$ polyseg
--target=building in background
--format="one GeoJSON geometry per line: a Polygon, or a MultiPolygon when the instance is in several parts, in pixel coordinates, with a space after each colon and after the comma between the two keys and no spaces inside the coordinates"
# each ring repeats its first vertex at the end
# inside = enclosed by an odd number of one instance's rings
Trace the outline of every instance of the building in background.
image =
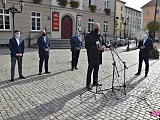
{"type": "Polygon", "coordinates": [[[120,0],[116,0],[116,16],[118,23],[117,30],[116,28],[116,33],[117,37],[122,38],[126,37],[130,37],[132,38],[136,37],[137,33],[141,28],[141,11],[139,11],[133,8],[125,6],[126,2],[124,2],[120,0]]]}
{"type": "MultiPolygon", "coordinates": [[[[25,5],[23,9],[22,13],[19,13],[15,14],[15,29],[17,29],[21,31],[21,35],[25,40],[25,46],[31,46],[37,43],[37,37],[41,34],[39,34],[41,29],[46,29],[47,31],[48,36],[51,38],[52,42],[52,48],[57,48],[61,46],[63,46],[63,48],[67,48],[69,44],[69,39],[73,36],[75,31],[77,30],[81,32],[81,37],[83,38],[86,33],[91,31],[92,26],[94,22],[99,22],[101,26],[100,30],[101,34],[105,34],[107,31],[108,36],[114,36],[114,8],[115,0],[97,0],[99,1],[91,0],[87,1],[81,0],[60,0],[62,1],[54,0],[36,0],[40,2],[35,4],[35,0],[29,0],[25,0],[25,5]]],[[[5,12],[2,7],[2,4],[0,4],[0,46],[7,45],[10,37],[12,37],[12,14],[8,12],[5,12]]],[[[10,7],[14,4],[17,9],[19,9],[18,0],[9,0],[11,1],[7,1],[6,8],[6,9],[10,7]]]]}
{"type": "MultiPolygon", "coordinates": [[[[155,9],[155,0],[152,0],[146,4],[140,8],[142,8],[142,28],[143,30],[147,30],[147,27],[146,27],[149,22],[154,21],[155,9]]],[[[160,23],[160,1],[158,0],[157,3],[157,8],[156,21],[159,21],[160,23]]],[[[156,31],[155,36],[155,40],[156,40],[160,41],[160,31],[156,31]]],[[[153,33],[150,33],[150,37],[152,38],[153,33]]]]}

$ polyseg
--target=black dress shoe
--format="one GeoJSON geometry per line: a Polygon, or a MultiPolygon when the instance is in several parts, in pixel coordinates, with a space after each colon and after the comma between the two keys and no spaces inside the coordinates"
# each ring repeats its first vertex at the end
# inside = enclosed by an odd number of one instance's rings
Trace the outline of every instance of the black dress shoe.
{"type": "Polygon", "coordinates": [[[11,78],[11,82],[14,82],[14,78],[11,78]]]}
{"type": "Polygon", "coordinates": [[[87,90],[92,90],[92,89],[90,85],[86,85],[87,90]]]}
{"type": "Polygon", "coordinates": [[[41,73],[40,71],[39,75],[43,74],[41,73]]]}
{"type": "Polygon", "coordinates": [[[50,74],[52,72],[45,72],[46,74],[50,74]]]}
{"type": "Polygon", "coordinates": [[[92,87],[97,86],[102,86],[102,84],[96,83],[95,85],[95,82],[92,86],[92,87]]]}
{"type": "Polygon", "coordinates": [[[77,66],[75,69],[78,70],[77,66]]]}
{"type": "Polygon", "coordinates": [[[135,75],[140,75],[140,73],[136,73],[135,75]]]}
{"type": "Polygon", "coordinates": [[[71,70],[72,71],[74,71],[73,67],[71,70]]]}
{"type": "Polygon", "coordinates": [[[21,79],[25,79],[25,77],[23,76],[18,77],[21,79]]]}
{"type": "Polygon", "coordinates": [[[147,74],[144,76],[147,77],[147,74]]]}

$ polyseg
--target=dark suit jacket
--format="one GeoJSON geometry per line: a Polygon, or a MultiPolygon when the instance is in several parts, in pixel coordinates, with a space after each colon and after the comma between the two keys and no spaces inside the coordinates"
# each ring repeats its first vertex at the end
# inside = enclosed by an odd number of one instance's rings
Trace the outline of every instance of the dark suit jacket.
{"type": "Polygon", "coordinates": [[[37,43],[39,48],[39,55],[47,55],[45,54],[49,55],[49,52],[46,53],[45,51],[45,47],[46,48],[50,49],[50,41],[48,37],[46,35],[46,44],[43,37],[41,36],[37,39],[37,43]]]}
{"type": "Polygon", "coordinates": [[[74,36],[74,38],[73,36],[70,40],[71,50],[73,52],[75,52],[78,51],[74,48],[79,47],[81,48],[82,44],[82,43],[81,39],[74,36]]]}
{"type": "Polygon", "coordinates": [[[11,52],[11,57],[18,57],[16,55],[17,53],[21,53],[23,57],[24,49],[24,40],[20,38],[19,43],[20,41],[19,47],[16,40],[14,36],[13,39],[12,37],[9,41],[9,48],[11,52]]]}
{"type": "Polygon", "coordinates": [[[150,50],[154,49],[153,48],[153,44],[152,39],[148,38],[147,39],[144,45],[146,47],[144,49],[140,49],[140,47],[141,46],[143,46],[143,40],[140,41],[138,47],[140,50],[139,53],[139,55],[140,57],[149,58],[150,50]]]}
{"type": "Polygon", "coordinates": [[[85,47],[87,50],[88,59],[88,63],[92,65],[97,65],[102,64],[102,52],[100,52],[97,48],[96,42],[99,41],[101,43],[100,35],[95,33],[96,32],[92,31],[86,35],[85,40],[85,47]]]}

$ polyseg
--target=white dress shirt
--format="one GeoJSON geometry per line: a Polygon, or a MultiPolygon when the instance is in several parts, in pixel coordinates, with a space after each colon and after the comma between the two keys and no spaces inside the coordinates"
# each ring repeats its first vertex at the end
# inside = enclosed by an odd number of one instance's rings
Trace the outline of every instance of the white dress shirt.
{"type": "Polygon", "coordinates": [[[16,40],[19,47],[20,42],[18,38],[16,38],[16,40]]]}

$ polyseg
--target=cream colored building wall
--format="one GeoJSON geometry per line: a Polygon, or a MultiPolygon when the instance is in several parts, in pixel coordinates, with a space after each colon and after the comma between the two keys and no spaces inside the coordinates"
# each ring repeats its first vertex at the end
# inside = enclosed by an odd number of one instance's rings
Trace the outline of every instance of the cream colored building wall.
{"type": "Polygon", "coordinates": [[[125,3],[121,1],[117,0],[116,1],[116,17],[120,18],[116,21],[118,21],[118,25],[116,30],[116,34],[119,38],[120,34],[120,28],[121,30],[121,34],[124,34],[122,33],[123,31],[124,26],[122,25],[121,24],[121,16],[125,17],[125,3]],[[123,11],[121,11],[121,7],[123,7],[123,11]]]}

